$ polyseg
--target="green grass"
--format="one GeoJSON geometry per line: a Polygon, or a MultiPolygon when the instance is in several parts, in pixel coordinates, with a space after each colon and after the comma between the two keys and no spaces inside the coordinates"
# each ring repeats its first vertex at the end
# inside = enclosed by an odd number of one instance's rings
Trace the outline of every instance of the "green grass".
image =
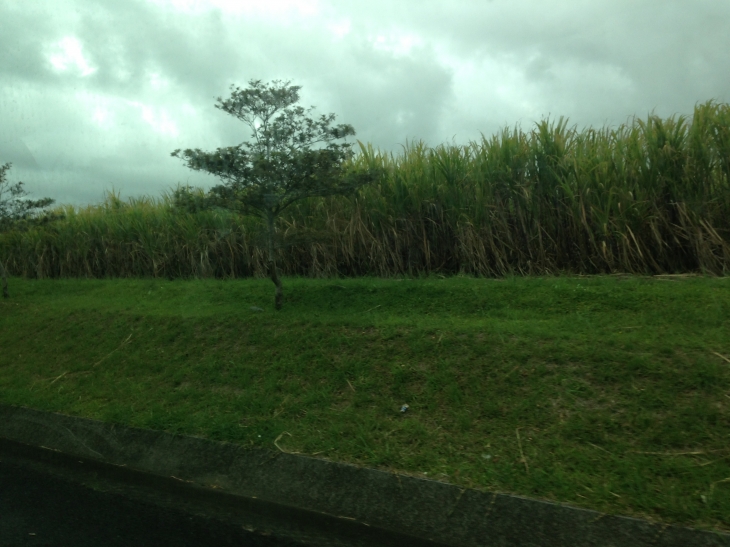
{"type": "MultiPolygon", "coordinates": [[[[509,128],[467,146],[440,145],[432,149],[420,141],[407,144],[401,154],[386,153],[360,143],[360,152],[344,165],[350,176],[373,169],[382,173],[378,180],[350,196],[311,197],[295,202],[278,216],[278,264],[285,276],[315,278],[444,274],[448,276],[461,273],[490,278],[508,275],[601,274],[624,272],[641,275],[698,272],[721,276],[730,274],[730,104],[710,102],[696,105],[693,116],[636,118],[618,127],[576,129],[564,118],[538,121],[531,129],[509,128]]],[[[118,194],[108,193],[102,203],[82,207],[60,206],[53,211],[64,219],[0,234],[0,256],[11,275],[35,278],[93,277],[98,278],[238,278],[266,276],[269,263],[265,241],[266,223],[255,215],[243,217],[214,210],[191,211],[180,205],[204,195],[203,189],[178,188],[160,198],[145,196],[122,201],[118,194]]]]}
{"type": "Polygon", "coordinates": [[[284,309],[273,312],[273,285],[268,279],[171,281],[153,280],[10,280],[11,299],[0,302],[0,402],[277,450],[281,450],[408,473],[465,486],[552,500],[618,514],[648,517],[657,521],[730,530],[730,287],[729,278],[604,276],[488,279],[458,278],[388,279],[284,279],[284,309]]]}

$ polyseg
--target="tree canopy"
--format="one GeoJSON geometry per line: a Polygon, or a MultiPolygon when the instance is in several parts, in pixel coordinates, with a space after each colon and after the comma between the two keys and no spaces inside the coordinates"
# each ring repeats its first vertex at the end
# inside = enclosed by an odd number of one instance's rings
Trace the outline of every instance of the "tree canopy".
{"type": "MultiPolygon", "coordinates": [[[[24,199],[29,193],[23,189],[23,183],[19,182],[11,186],[6,179],[6,174],[12,164],[6,163],[0,167],[0,232],[7,231],[11,229],[22,229],[35,222],[49,220],[50,216],[38,218],[39,209],[44,209],[55,202],[50,198],[44,198],[37,200],[24,199]]],[[[0,279],[2,283],[2,291],[4,299],[9,297],[7,282],[7,271],[0,256],[0,279]]]]}
{"type": "Polygon", "coordinates": [[[251,140],[235,146],[220,148],[210,154],[197,149],[176,150],[170,155],[186,159],[188,168],[206,171],[222,179],[225,183],[213,187],[201,197],[197,197],[187,187],[174,190],[175,205],[191,210],[219,207],[245,214],[257,214],[266,219],[269,274],[276,287],[275,306],[278,311],[282,305],[282,285],[277,273],[274,249],[276,217],[291,204],[303,198],[354,194],[359,188],[376,180],[380,174],[372,170],[356,172],[343,169],[343,162],[352,157],[351,143],[336,144],[331,141],[355,135],[355,129],[349,124],[331,125],[335,118],[334,114],[313,119],[307,115],[314,107],[307,110],[295,105],[299,100],[299,87],[276,79],[271,85],[263,85],[260,80],[250,80],[247,90],[232,86],[231,98],[224,100],[218,96],[216,107],[246,123],[252,130],[251,140]],[[311,148],[319,143],[327,143],[326,147],[311,148]]]}

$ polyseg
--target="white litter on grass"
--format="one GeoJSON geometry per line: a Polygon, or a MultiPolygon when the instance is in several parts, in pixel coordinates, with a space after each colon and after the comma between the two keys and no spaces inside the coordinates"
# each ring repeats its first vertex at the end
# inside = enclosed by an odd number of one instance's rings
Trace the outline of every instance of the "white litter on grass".
{"type": "Polygon", "coordinates": [[[405,413],[409,408],[409,406],[408,404],[404,404],[403,406],[402,404],[401,410],[400,408],[401,413],[405,413]]]}

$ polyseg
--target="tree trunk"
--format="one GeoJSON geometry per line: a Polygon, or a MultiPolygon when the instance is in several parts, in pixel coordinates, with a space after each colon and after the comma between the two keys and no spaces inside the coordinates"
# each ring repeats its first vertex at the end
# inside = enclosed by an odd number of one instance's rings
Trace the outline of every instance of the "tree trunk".
{"type": "Polygon", "coordinates": [[[271,279],[276,288],[275,293],[275,309],[279,311],[282,307],[282,301],[283,297],[282,292],[282,283],[278,276],[276,261],[274,253],[274,238],[275,232],[274,217],[273,213],[267,211],[268,233],[268,255],[269,261],[268,266],[271,279]]]}
{"type": "Polygon", "coordinates": [[[3,298],[9,298],[8,286],[7,277],[7,272],[1,260],[0,261],[0,275],[2,283],[2,294],[3,298]]]}

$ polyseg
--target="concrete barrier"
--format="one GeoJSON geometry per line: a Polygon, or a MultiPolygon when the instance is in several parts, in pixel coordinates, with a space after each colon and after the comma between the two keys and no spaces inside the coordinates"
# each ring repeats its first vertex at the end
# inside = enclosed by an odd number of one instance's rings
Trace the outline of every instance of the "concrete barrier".
{"type": "Polygon", "coordinates": [[[730,547],[730,534],[665,525],[521,497],[460,488],[453,485],[308,457],[259,449],[248,449],[238,445],[199,438],[128,427],[21,407],[0,405],[0,438],[73,456],[181,481],[247,499],[255,499],[279,506],[315,512],[358,524],[452,546],[589,547],[730,547]]]}

